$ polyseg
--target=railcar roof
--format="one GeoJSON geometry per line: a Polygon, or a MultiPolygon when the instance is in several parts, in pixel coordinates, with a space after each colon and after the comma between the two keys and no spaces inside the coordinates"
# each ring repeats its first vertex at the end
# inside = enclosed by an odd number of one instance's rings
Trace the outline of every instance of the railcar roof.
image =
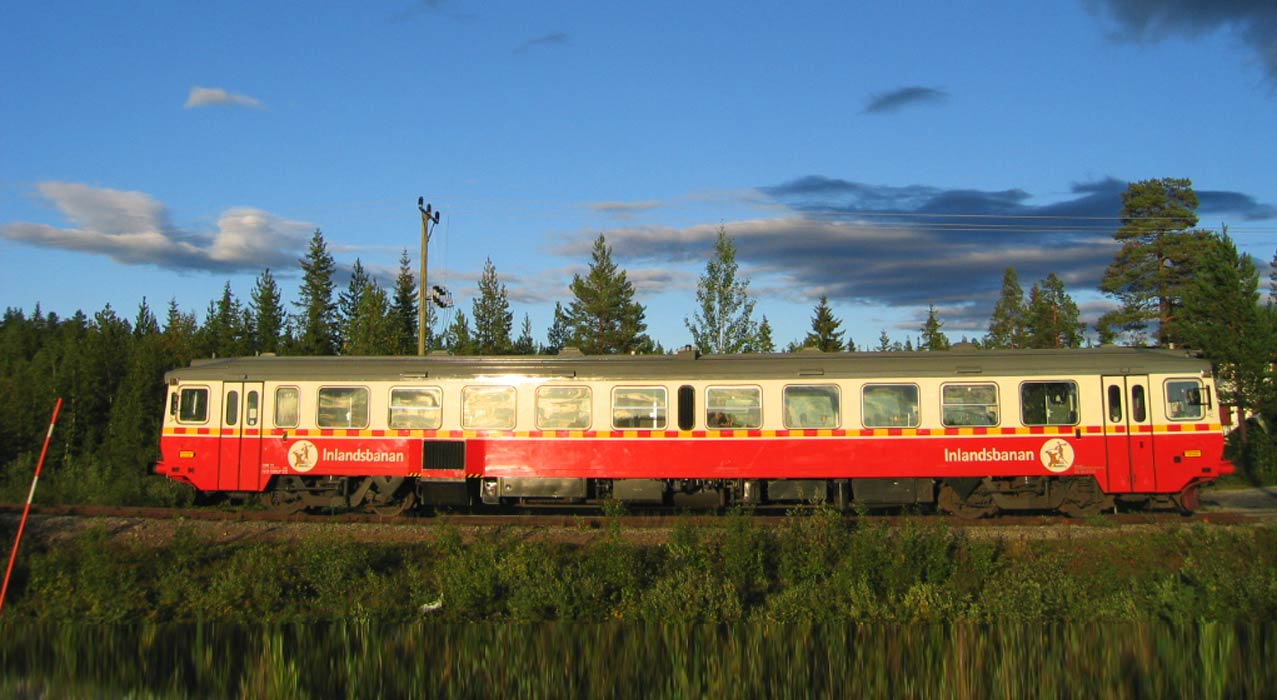
{"type": "Polygon", "coordinates": [[[686,351],[676,355],[598,356],[567,354],[552,356],[305,357],[266,356],[197,360],[189,367],[167,372],[167,381],[227,380],[232,381],[412,381],[428,379],[497,377],[508,374],[567,379],[676,380],[709,379],[745,381],[772,378],[914,377],[1103,374],[1199,373],[1210,369],[1209,363],[1178,351],[1141,348],[1103,347],[1071,350],[976,350],[937,352],[881,352],[825,353],[810,351],[780,354],[700,355],[686,351]]]}

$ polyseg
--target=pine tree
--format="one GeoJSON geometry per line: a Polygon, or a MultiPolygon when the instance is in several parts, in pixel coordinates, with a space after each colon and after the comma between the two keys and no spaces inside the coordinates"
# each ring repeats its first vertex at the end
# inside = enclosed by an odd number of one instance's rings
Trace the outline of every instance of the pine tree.
{"type": "MultiPolygon", "coordinates": [[[[411,267],[411,259],[405,248],[399,260],[399,271],[395,282],[390,314],[395,337],[395,347],[394,354],[403,355],[413,355],[416,350],[418,315],[418,299],[419,289],[411,267]]],[[[426,346],[431,346],[428,334],[426,346]]]]}
{"type": "Polygon", "coordinates": [[[874,349],[879,352],[887,352],[893,350],[892,342],[884,328],[880,334],[878,344],[878,346],[874,349]]]}
{"type": "Polygon", "coordinates": [[[293,304],[299,311],[294,320],[297,331],[296,350],[299,355],[335,355],[338,348],[338,323],[336,306],[333,301],[335,264],[333,258],[329,253],[321,231],[317,228],[313,235],[305,258],[299,261],[303,272],[302,284],[298,300],[293,304]]]}
{"type": "Polygon", "coordinates": [[[757,342],[758,327],[751,317],[756,302],[748,295],[749,280],[738,277],[739,270],[735,258],[735,246],[727,235],[724,227],[720,226],[712,257],[708,261],[705,273],[699,278],[696,295],[698,309],[691,320],[684,317],[684,323],[692,336],[693,344],[705,353],[737,353],[750,351],[757,342]]]}
{"type": "Polygon", "coordinates": [[[496,270],[490,258],[487,258],[478,285],[478,294],[472,303],[472,313],[474,320],[474,331],[473,338],[478,354],[507,354],[513,351],[513,343],[511,338],[513,315],[509,308],[508,296],[505,286],[500,284],[496,270]]]}
{"type": "Polygon", "coordinates": [[[1024,347],[1025,321],[1024,294],[1019,282],[1017,273],[1013,267],[1007,267],[1003,276],[1001,292],[993,311],[984,345],[989,348],[1017,348],[1024,347]]]}
{"type": "Polygon", "coordinates": [[[928,316],[921,329],[922,337],[918,347],[922,350],[934,352],[939,351],[946,351],[951,349],[951,343],[946,334],[941,331],[943,324],[938,317],[938,312],[934,305],[929,305],[928,316]]]}
{"type": "Polygon", "coordinates": [[[1025,347],[1038,348],[1080,348],[1084,340],[1085,324],[1080,321],[1080,310],[1066,291],[1063,282],[1053,273],[1031,288],[1025,320],[1026,324],[1025,347]]]}
{"type": "Polygon", "coordinates": [[[281,340],[284,330],[285,312],[280,291],[269,268],[265,268],[258,277],[250,299],[250,308],[253,320],[252,346],[251,350],[255,353],[278,353],[281,348],[281,340]]]}
{"type": "Polygon", "coordinates": [[[644,308],[634,300],[635,291],[624,270],[619,269],[611,258],[612,251],[600,233],[594,244],[590,269],[586,277],[575,275],[570,287],[574,297],[567,311],[574,344],[587,354],[621,354],[648,351],[652,346],[651,340],[645,335],[644,308]]]}
{"type": "Polygon", "coordinates": [[[1198,221],[1195,210],[1199,202],[1189,179],[1164,178],[1131,183],[1123,194],[1122,224],[1113,237],[1123,245],[1107,269],[1100,285],[1101,291],[1116,298],[1122,307],[1102,316],[1097,325],[1102,335],[1111,334],[1114,327],[1130,335],[1139,343],[1150,324],[1155,324],[1158,345],[1169,346],[1175,342],[1174,322],[1184,288],[1193,279],[1194,263],[1210,239],[1207,232],[1190,230],[1198,221]]]}
{"type": "Polygon", "coordinates": [[[842,336],[843,332],[840,328],[842,321],[834,316],[832,310],[829,305],[827,296],[822,295],[813,311],[813,316],[811,322],[811,332],[806,335],[800,347],[813,347],[825,352],[839,352],[843,350],[842,336]]]}

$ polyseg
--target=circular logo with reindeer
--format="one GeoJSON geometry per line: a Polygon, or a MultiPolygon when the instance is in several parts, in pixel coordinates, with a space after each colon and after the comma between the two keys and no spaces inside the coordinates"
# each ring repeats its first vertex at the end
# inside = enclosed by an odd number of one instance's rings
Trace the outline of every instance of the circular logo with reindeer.
{"type": "Polygon", "coordinates": [[[309,471],[316,466],[319,454],[317,447],[311,442],[306,440],[294,442],[288,449],[288,461],[293,470],[304,473],[309,471]]]}
{"type": "Polygon", "coordinates": [[[1063,439],[1056,438],[1043,444],[1039,451],[1040,460],[1044,467],[1051,472],[1059,473],[1069,470],[1074,463],[1075,455],[1073,449],[1069,443],[1063,439]]]}

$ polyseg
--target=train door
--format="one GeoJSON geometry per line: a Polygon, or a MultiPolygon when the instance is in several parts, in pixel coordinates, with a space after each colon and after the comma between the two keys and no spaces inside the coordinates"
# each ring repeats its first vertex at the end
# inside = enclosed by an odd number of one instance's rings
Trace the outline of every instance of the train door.
{"type": "Polygon", "coordinates": [[[1149,406],[1149,377],[1142,376],[1106,376],[1102,378],[1105,399],[1104,432],[1108,461],[1109,489],[1118,492],[1153,492],[1156,486],[1151,418],[1149,406]]]}
{"type": "Polygon", "coordinates": [[[262,403],[263,385],[259,382],[226,382],[223,386],[221,445],[219,458],[218,489],[230,491],[259,489],[262,431],[262,403]]]}

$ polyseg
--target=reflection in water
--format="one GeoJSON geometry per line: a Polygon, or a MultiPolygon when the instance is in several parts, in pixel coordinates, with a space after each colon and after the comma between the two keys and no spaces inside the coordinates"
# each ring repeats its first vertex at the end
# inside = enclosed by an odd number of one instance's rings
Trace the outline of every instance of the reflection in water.
{"type": "Polygon", "coordinates": [[[1088,624],[1028,625],[759,625],[677,626],[624,624],[290,625],[252,627],[216,624],[95,626],[0,623],[0,693],[5,697],[223,697],[264,698],[355,697],[623,697],[845,697],[863,693],[895,697],[1260,697],[1277,690],[1277,627],[1236,625],[1088,624]]]}

